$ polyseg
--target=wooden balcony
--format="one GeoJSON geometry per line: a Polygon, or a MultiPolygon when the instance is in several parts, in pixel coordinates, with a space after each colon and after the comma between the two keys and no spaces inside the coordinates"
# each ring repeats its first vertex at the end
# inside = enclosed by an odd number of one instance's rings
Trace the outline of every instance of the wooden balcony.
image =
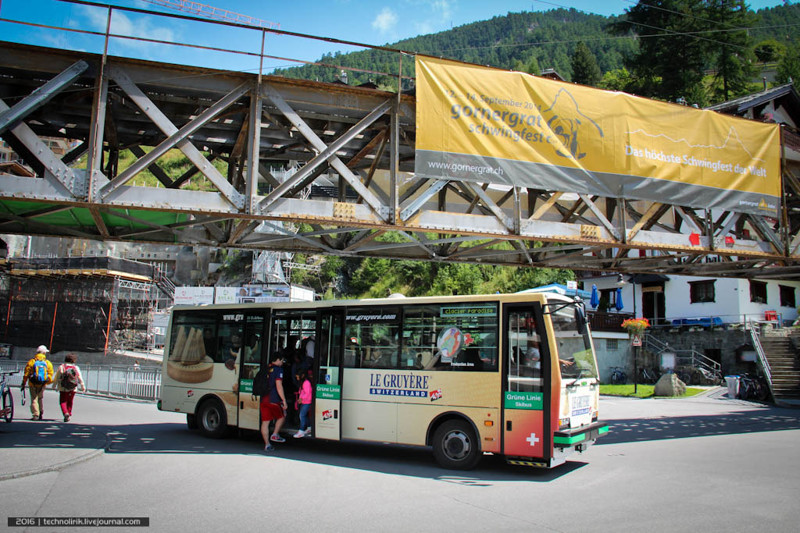
{"type": "Polygon", "coordinates": [[[634,317],[633,313],[615,312],[602,312],[588,311],[587,315],[590,327],[592,331],[597,331],[618,332],[623,333],[626,331],[621,327],[621,323],[626,319],[634,317]]]}

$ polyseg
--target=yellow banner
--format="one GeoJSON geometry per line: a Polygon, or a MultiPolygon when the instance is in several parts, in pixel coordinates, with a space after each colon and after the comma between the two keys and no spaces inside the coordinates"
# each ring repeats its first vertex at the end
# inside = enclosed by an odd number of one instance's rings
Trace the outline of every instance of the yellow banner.
{"type": "Polygon", "coordinates": [[[570,191],[613,197],[657,201],[702,208],[716,208],[769,215],[776,215],[780,197],[780,135],[778,126],[719,114],[713,112],[511,72],[437,59],[416,57],[417,125],[415,172],[418,176],[570,191]]]}

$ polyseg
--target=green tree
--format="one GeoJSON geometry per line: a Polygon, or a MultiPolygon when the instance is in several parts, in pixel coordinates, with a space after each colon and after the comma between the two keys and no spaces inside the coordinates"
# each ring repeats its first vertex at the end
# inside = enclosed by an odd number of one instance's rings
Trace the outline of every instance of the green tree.
{"type": "Polygon", "coordinates": [[[532,55],[522,60],[515,60],[512,67],[514,71],[529,73],[529,74],[538,75],[542,72],[536,56],[532,55]]]}
{"type": "Polygon", "coordinates": [[[756,24],[759,18],[749,11],[743,0],[709,0],[706,12],[706,19],[714,23],[710,28],[726,30],[713,33],[713,38],[707,41],[712,66],[716,70],[714,95],[716,100],[723,101],[748,93],[750,89],[749,85],[756,72],[753,64],[754,56],[751,50],[752,44],[748,29],[756,24]]]}
{"type": "Polygon", "coordinates": [[[571,64],[572,68],[572,82],[590,86],[597,86],[602,78],[602,74],[593,53],[589,49],[584,42],[580,41],[577,45],[573,55],[571,64]]]}
{"type": "Polygon", "coordinates": [[[634,85],[635,82],[630,73],[626,68],[612,70],[605,73],[597,86],[602,89],[626,92],[637,92],[629,88],[634,85]]]}
{"type": "Polygon", "coordinates": [[[776,75],[776,82],[782,84],[790,82],[788,81],[800,80],[800,48],[796,46],[788,50],[780,61],[777,68],[776,75]]]}
{"type": "Polygon", "coordinates": [[[753,51],[758,61],[764,63],[779,61],[786,53],[786,46],[783,44],[773,39],[769,39],[760,42],[754,47],[753,51]]]}
{"type": "Polygon", "coordinates": [[[639,40],[639,50],[628,58],[628,68],[640,81],[637,94],[673,101],[686,97],[702,82],[705,63],[706,45],[698,33],[706,29],[708,22],[703,22],[704,5],[702,0],[652,0],[647,3],[641,1],[610,27],[611,32],[621,35],[636,35],[639,40]]]}

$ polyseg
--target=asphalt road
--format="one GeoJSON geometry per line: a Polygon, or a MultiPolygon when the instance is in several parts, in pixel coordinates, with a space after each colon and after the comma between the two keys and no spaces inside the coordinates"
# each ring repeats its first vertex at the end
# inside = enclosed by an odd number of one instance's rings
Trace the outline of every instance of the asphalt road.
{"type": "MultiPolygon", "coordinates": [[[[797,531],[800,520],[800,461],[796,456],[800,433],[800,411],[728,399],[720,388],[701,398],[667,400],[602,398],[602,416],[611,423],[612,431],[595,446],[562,467],[547,471],[508,466],[497,457],[486,456],[478,469],[468,472],[444,471],[435,464],[429,450],[291,439],[274,453],[266,454],[255,435],[216,441],[186,430],[183,416],[158,412],[153,405],[78,397],[74,423],[15,421],[13,431],[0,427],[0,449],[5,457],[33,447],[57,461],[57,454],[100,443],[106,450],[58,470],[0,481],[0,501],[6,517],[148,517],[149,528],[102,528],[108,531],[294,531],[529,531],[558,532],[617,531],[682,532],[797,531]],[[83,445],[70,441],[84,435],[83,445]]],[[[97,528],[13,528],[9,531],[89,531],[97,528]]]]}

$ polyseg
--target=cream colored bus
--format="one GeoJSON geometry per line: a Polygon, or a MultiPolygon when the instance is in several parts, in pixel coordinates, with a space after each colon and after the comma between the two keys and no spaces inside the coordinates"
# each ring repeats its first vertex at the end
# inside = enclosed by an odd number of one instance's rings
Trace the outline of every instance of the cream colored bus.
{"type": "Polygon", "coordinates": [[[474,467],[484,453],[501,454],[509,463],[545,467],[561,465],[572,452],[583,451],[608,429],[598,418],[599,385],[596,359],[581,301],[548,292],[489,295],[181,307],[173,308],[167,338],[159,409],[187,414],[188,426],[212,437],[223,437],[233,428],[258,430],[260,423],[259,399],[252,395],[253,378],[261,365],[266,365],[272,351],[280,350],[286,358],[284,384],[290,405],[284,430],[289,434],[299,429],[293,402],[292,364],[308,363],[316,392],[311,411],[313,438],[332,441],[348,440],[432,447],[436,460],[446,468],[465,469],[474,467]]]}

